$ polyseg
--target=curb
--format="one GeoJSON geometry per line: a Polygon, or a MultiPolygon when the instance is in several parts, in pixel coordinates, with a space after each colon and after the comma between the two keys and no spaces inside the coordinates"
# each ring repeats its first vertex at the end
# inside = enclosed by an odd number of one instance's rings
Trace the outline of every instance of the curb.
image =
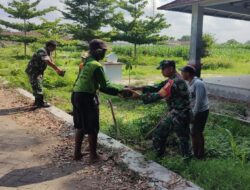
{"type": "MultiPolygon", "coordinates": [[[[137,152],[121,143],[114,139],[100,132],[98,138],[98,143],[110,149],[121,150],[121,158],[122,162],[126,164],[129,169],[139,174],[140,176],[149,178],[150,180],[149,184],[156,190],[203,190],[192,182],[186,180],[177,174],[171,171],[157,163],[152,161],[148,161],[141,153],[137,152]]],[[[73,121],[72,116],[54,106],[45,109],[58,119],[66,123],[66,127],[71,127],[73,131],[73,121]]],[[[32,94],[25,90],[17,87],[16,91],[20,94],[30,99],[35,100],[32,94]]]]}

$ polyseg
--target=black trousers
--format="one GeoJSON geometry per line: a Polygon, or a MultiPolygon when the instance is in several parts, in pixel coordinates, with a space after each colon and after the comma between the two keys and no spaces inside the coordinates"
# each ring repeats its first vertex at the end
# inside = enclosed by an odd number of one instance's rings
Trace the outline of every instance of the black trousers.
{"type": "Polygon", "coordinates": [[[203,132],[205,128],[206,123],[208,118],[209,112],[209,110],[207,110],[203,112],[200,112],[195,116],[193,124],[191,126],[191,134],[194,135],[198,134],[203,133],[203,132]]]}
{"type": "Polygon", "coordinates": [[[73,92],[72,95],[71,101],[73,106],[73,115],[74,127],[77,129],[82,129],[85,135],[86,134],[98,134],[99,130],[99,103],[98,98],[96,95],[83,92],[73,92]]]}

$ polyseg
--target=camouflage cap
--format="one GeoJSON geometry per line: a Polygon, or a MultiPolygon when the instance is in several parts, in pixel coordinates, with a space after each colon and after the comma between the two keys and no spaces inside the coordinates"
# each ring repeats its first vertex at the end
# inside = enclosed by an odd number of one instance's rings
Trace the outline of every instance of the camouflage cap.
{"type": "Polygon", "coordinates": [[[176,65],[175,61],[171,60],[163,60],[163,62],[162,60],[157,68],[158,70],[163,69],[167,67],[174,67],[175,69],[176,65]]]}

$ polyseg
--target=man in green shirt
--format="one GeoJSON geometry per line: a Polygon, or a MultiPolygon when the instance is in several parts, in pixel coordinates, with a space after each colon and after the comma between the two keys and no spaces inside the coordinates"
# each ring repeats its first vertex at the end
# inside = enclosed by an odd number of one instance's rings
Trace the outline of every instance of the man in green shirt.
{"type": "Polygon", "coordinates": [[[58,75],[63,76],[64,76],[65,72],[56,66],[53,62],[51,56],[52,52],[56,50],[57,44],[55,41],[52,40],[47,42],[45,47],[44,48],[40,48],[32,57],[32,58],[28,64],[26,69],[25,71],[27,74],[32,87],[34,98],[35,96],[35,101],[34,105],[38,107],[47,107],[51,106],[48,103],[44,102],[43,89],[42,85],[44,72],[46,70],[47,66],[48,65],[54,69],[57,73],[58,75]]]}
{"type": "Polygon", "coordinates": [[[83,140],[85,134],[88,134],[88,138],[90,151],[90,161],[93,162],[99,159],[99,157],[96,151],[97,147],[97,141],[99,129],[99,103],[98,99],[97,92],[100,91],[107,94],[117,96],[131,91],[126,89],[120,89],[112,86],[106,78],[103,68],[99,61],[104,58],[107,50],[107,45],[102,40],[96,39],[90,42],[89,47],[89,55],[86,59],[82,69],[80,71],[77,79],[74,86],[72,96],[74,127],[76,128],[75,143],[75,147],[74,160],[80,160],[82,157],[81,148],[83,140]]]}

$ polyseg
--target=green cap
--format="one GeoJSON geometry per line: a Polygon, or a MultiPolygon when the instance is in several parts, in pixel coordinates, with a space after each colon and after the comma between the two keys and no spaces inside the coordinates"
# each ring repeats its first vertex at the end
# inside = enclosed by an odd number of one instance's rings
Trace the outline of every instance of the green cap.
{"type": "Polygon", "coordinates": [[[158,70],[163,69],[167,67],[174,67],[175,69],[176,65],[175,61],[171,60],[164,60],[162,61],[161,61],[159,66],[157,68],[158,70]]]}

